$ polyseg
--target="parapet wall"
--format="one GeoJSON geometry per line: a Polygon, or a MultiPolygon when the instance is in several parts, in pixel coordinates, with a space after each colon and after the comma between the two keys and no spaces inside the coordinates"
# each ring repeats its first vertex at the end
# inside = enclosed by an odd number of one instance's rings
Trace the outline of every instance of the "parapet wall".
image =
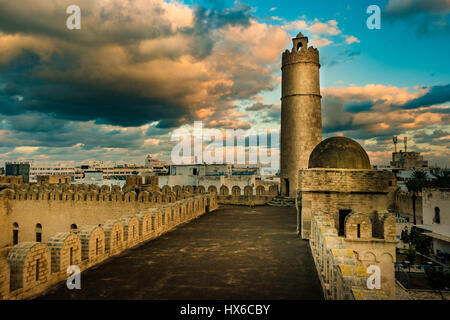
{"type": "MultiPolygon", "coordinates": [[[[13,227],[17,226],[19,242],[28,241],[36,241],[36,227],[40,224],[42,241],[47,241],[52,234],[59,232],[70,232],[73,226],[78,227],[82,225],[97,225],[102,222],[111,219],[118,219],[122,216],[143,210],[173,203],[193,196],[206,194],[206,189],[199,186],[195,192],[193,186],[174,186],[173,188],[166,186],[160,189],[156,186],[148,185],[137,187],[133,185],[125,185],[122,189],[118,186],[104,186],[100,188],[95,185],[78,185],[58,184],[52,185],[22,184],[0,191],[0,248],[13,243],[13,227]]],[[[217,206],[217,196],[209,200],[208,206],[212,207],[217,206]]]]}
{"type": "MultiPolygon", "coordinates": [[[[219,191],[218,198],[218,202],[221,204],[246,205],[247,206],[264,205],[271,201],[278,193],[278,189],[277,185],[272,185],[267,189],[262,185],[257,186],[254,194],[253,186],[246,186],[242,189],[238,186],[233,186],[230,193],[228,186],[222,185],[219,191]]],[[[212,185],[208,190],[210,192],[217,192],[217,189],[212,185]]]]}
{"type": "Polygon", "coordinates": [[[309,169],[300,171],[299,185],[298,186],[303,191],[317,192],[324,191],[331,193],[332,192],[339,192],[358,193],[362,192],[367,193],[387,193],[396,189],[397,189],[395,176],[392,172],[386,171],[367,170],[361,169],[332,169],[326,168],[324,169],[309,169]]]}
{"type": "Polygon", "coordinates": [[[200,194],[166,204],[160,204],[155,207],[133,212],[116,218],[111,218],[103,222],[90,225],[81,225],[69,232],[59,232],[51,235],[48,240],[42,243],[31,241],[21,242],[14,246],[0,249],[0,299],[26,299],[38,295],[58,282],[66,280],[69,276],[66,272],[69,265],[76,265],[83,271],[125,250],[157,237],[171,230],[180,224],[185,223],[217,208],[217,194],[200,194]]]}
{"type": "MultiPolygon", "coordinates": [[[[325,298],[329,300],[384,300],[389,298],[384,291],[376,289],[369,290],[367,286],[367,280],[369,275],[365,266],[361,264],[353,249],[347,246],[345,238],[338,236],[332,217],[327,214],[319,212],[315,212],[312,217],[311,228],[310,246],[325,298]]],[[[349,225],[347,229],[351,232],[352,226],[349,225]]],[[[368,232],[366,227],[366,237],[368,232]]]]}

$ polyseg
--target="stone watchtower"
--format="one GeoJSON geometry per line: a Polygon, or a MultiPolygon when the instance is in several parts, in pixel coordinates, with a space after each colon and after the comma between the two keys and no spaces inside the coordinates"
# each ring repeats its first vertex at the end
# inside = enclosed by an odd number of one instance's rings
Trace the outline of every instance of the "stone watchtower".
{"type": "Polygon", "coordinates": [[[281,196],[294,197],[297,186],[299,170],[303,168],[308,168],[308,161],[311,152],[317,144],[322,141],[321,102],[319,75],[319,53],[316,48],[308,47],[308,38],[299,33],[293,40],[293,47],[291,51],[287,50],[282,54],[282,86],[281,109],[281,137],[280,174],[281,196]]]}

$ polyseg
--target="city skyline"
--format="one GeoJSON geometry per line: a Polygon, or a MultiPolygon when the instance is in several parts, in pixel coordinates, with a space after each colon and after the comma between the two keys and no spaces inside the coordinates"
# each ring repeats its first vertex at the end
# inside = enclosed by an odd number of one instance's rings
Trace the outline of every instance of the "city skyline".
{"type": "Polygon", "coordinates": [[[170,152],[176,143],[169,140],[174,130],[183,126],[190,127],[200,119],[207,128],[228,129],[280,129],[280,78],[281,52],[291,48],[291,40],[299,31],[309,37],[310,43],[320,51],[321,65],[320,73],[324,138],[342,135],[355,139],[367,150],[372,164],[389,164],[393,150],[392,136],[408,137],[408,150],[421,152],[430,165],[447,166],[449,157],[450,66],[447,62],[450,6],[446,1],[428,1],[426,5],[416,1],[356,1],[349,4],[322,1],[317,3],[285,1],[276,4],[266,1],[130,1],[80,1],[82,29],[66,30],[68,0],[37,4],[17,6],[10,2],[0,0],[0,162],[31,159],[44,162],[102,160],[140,163],[149,152],[162,160],[170,160],[170,152]],[[368,30],[366,8],[372,4],[380,5],[381,11],[381,30],[368,30]]]}

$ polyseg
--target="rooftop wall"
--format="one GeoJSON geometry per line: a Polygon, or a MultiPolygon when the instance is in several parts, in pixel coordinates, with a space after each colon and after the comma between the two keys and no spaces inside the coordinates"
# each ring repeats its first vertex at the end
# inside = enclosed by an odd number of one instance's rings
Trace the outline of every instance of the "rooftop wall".
{"type": "Polygon", "coordinates": [[[0,253],[0,299],[26,299],[38,295],[60,281],[65,281],[69,275],[65,272],[70,263],[79,266],[81,271],[91,267],[126,249],[155,238],[171,230],[180,224],[185,223],[217,208],[217,194],[203,194],[186,198],[168,204],[146,209],[93,225],[82,225],[70,232],[61,232],[50,235],[48,241],[41,242],[21,242],[14,246],[2,249],[0,253]],[[120,241],[122,245],[117,245],[120,241]]]}
{"type": "Polygon", "coordinates": [[[387,171],[344,169],[307,169],[305,170],[300,170],[300,175],[298,188],[304,191],[348,192],[357,193],[359,192],[370,193],[387,193],[388,191],[397,189],[395,175],[391,172],[387,171]]]}
{"type": "Polygon", "coordinates": [[[59,232],[70,232],[73,226],[78,227],[82,225],[97,225],[105,220],[118,219],[124,215],[143,210],[170,204],[197,194],[203,194],[207,191],[205,187],[198,187],[195,193],[192,186],[177,186],[171,187],[165,186],[161,189],[152,185],[145,185],[137,187],[136,185],[125,185],[124,188],[104,186],[100,188],[95,185],[71,185],[63,184],[53,185],[24,184],[0,191],[0,248],[13,243],[13,226],[18,225],[18,241],[36,241],[36,229],[38,224],[42,226],[41,236],[43,241],[47,241],[52,234],[59,232]]]}
{"type": "Polygon", "coordinates": [[[354,251],[346,246],[345,238],[337,236],[337,230],[333,227],[333,222],[328,214],[318,212],[313,214],[311,226],[311,233],[310,244],[313,257],[322,287],[325,298],[329,300],[383,300],[389,297],[381,290],[374,289],[370,291],[367,286],[367,280],[369,276],[366,267],[360,264],[354,251]]]}

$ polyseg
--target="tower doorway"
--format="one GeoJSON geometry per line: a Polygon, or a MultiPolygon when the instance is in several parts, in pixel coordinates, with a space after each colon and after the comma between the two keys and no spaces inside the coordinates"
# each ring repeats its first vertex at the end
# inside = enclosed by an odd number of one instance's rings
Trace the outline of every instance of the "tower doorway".
{"type": "Polygon", "coordinates": [[[284,179],[285,189],[285,196],[289,197],[290,193],[289,183],[289,179],[287,178],[284,179]]]}
{"type": "Polygon", "coordinates": [[[350,214],[352,210],[348,209],[341,209],[343,210],[339,210],[339,221],[338,232],[338,236],[345,236],[345,220],[346,216],[350,214]]]}

